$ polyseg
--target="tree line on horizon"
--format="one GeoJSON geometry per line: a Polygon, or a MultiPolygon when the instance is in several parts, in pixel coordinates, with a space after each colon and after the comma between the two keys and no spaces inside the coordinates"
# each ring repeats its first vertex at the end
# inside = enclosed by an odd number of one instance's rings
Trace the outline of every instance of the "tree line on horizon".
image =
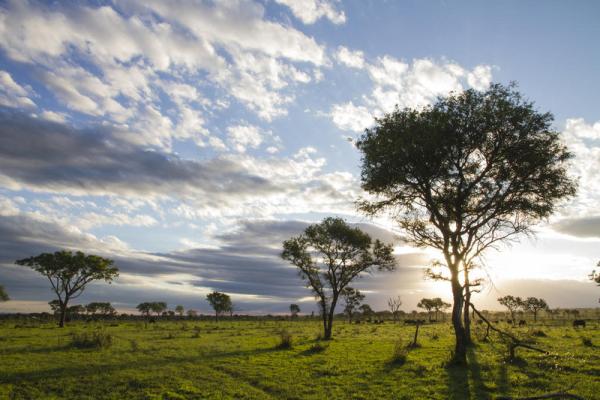
{"type": "MultiPolygon", "coordinates": [[[[428,273],[429,278],[448,282],[452,293],[451,318],[455,342],[451,362],[466,365],[466,351],[471,342],[471,311],[476,312],[470,296],[482,285],[481,279],[472,279],[472,272],[480,267],[481,257],[488,251],[531,231],[531,227],[552,215],[560,202],[575,195],[578,184],[567,172],[568,161],[573,157],[552,127],[553,114],[540,112],[516,90],[516,85],[492,84],[486,91],[470,89],[438,98],[434,104],[419,108],[399,108],[375,120],[374,126],[366,130],[355,144],[361,154],[361,187],[369,197],[357,199],[357,208],[367,216],[385,215],[392,219],[404,233],[404,239],[414,247],[438,249],[441,259],[433,261],[428,273]]],[[[360,302],[360,292],[352,289],[350,284],[367,273],[392,271],[398,267],[391,243],[383,243],[338,217],[327,217],[321,222],[309,226],[302,233],[283,242],[282,258],[297,267],[300,277],[316,298],[323,325],[324,339],[330,339],[336,307],[342,299],[353,310],[360,302]]],[[[47,277],[57,297],[62,327],[69,301],[79,296],[90,281],[103,280],[109,283],[119,275],[112,260],[80,252],[60,251],[20,260],[16,264],[29,266],[47,277]]],[[[207,297],[218,317],[232,309],[224,297],[207,297]]],[[[428,311],[436,308],[426,301],[421,306],[428,311]]],[[[600,284],[600,277],[593,271],[590,278],[600,284]]]]}

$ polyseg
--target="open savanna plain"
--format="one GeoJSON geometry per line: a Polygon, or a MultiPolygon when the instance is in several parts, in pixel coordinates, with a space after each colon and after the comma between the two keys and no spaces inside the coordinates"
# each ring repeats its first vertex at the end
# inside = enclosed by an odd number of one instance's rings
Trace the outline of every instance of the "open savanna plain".
{"type": "MultiPolygon", "coordinates": [[[[419,347],[403,350],[413,339],[415,326],[391,323],[351,325],[338,320],[334,326],[334,340],[322,341],[318,339],[320,325],[318,320],[294,321],[163,321],[147,324],[142,321],[94,322],[75,322],[62,329],[52,324],[36,324],[7,320],[0,322],[0,399],[493,399],[499,396],[523,396],[565,390],[587,399],[600,399],[600,324],[590,321],[585,329],[539,324],[525,328],[511,328],[504,323],[499,326],[521,337],[528,337],[537,346],[550,352],[545,354],[519,348],[515,360],[507,362],[507,344],[493,334],[490,341],[478,341],[469,351],[469,367],[450,367],[446,365],[453,343],[451,326],[444,323],[422,325],[419,332],[419,347]],[[99,333],[106,343],[101,347],[82,348],[74,345],[73,337],[99,333]],[[292,347],[281,346],[281,331],[291,334],[292,347]]],[[[474,336],[482,338],[483,332],[478,325],[474,336]]]]}

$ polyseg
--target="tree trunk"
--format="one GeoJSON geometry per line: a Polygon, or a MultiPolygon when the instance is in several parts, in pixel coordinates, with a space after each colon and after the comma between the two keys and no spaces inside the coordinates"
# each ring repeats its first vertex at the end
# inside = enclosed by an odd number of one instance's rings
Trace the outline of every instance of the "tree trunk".
{"type": "Polygon", "coordinates": [[[218,313],[219,312],[215,311],[215,320],[218,324],[218,313]]]}
{"type": "Polygon", "coordinates": [[[59,327],[62,328],[63,328],[65,324],[67,308],[67,304],[65,300],[64,304],[63,302],[60,302],[60,312],[59,327]]]}
{"type": "Polygon", "coordinates": [[[328,313],[326,313],[327,317],[327,322],[325,330],[325,334],[324,339],[326,340],[330,340],[332,335],[332,329],[334,313],[337,300],[335,297],[334,297],[330,306],[328,313]]]}
{"type": "Polygon", "coordinates": [[[472,344],[471,332],[470,315],[469,311],[471,294],[470,289],[468,285],[468,280],[465,286],[465,300],[463,316],[464,323],[465,337],[465,342],[468,346],[472,344]]]}
{"type": "Polygon", "coordinates": [[[454,364],[466,365],[466,340],[462,317],[463,305],[464,298],[463,297],[463,288],[458,279],[457,272],[451,270],[452,277],[451,278],[453,297],[452,322],[455,334],[455,349],[452,361],[454,364]]]}

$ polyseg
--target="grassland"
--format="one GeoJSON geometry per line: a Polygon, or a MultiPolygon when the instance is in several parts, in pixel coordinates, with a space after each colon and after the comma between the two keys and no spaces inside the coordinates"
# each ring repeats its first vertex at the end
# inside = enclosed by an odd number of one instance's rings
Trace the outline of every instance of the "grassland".
{"type": "Polygon", "coordinates": [[[75,323],[63,329],[50,325],[24,326],[5,320],[0,327],[0,399],[492,399],[499,395],[521,396],[572,388],[571,392],[587,399],[600,399],[600,326],[594,322],[584,329],[540,326],[514,329],[519,335],[534,337],[537,345],[551,351],[547,355],[520,349],[516,361],[506,362],[506,345],[497,338],[489,342],[478,342],[469,352],[470,367],[445,367],[452,344],[452,331],[448,324],[424,325],[420,332],[420,347],[408,351],[405,362],[391,362],[394,349],[400,339],[403,346],[410,342],[415,327],[392,323],[349,325],[340,321],[334,325],[334,340],[324,342],[316,339],[320,325],[315,321],[222,321],[218,323],[203,321],[172,321],[146,325],[140,321],[109,323],[75,323]],[[110,335],[112,346],[83,349],[72,346],[72,334],[103,332],[110,335]],[[291,332],[293,344],[288,350],[279,346],[281,329],[291,332]]]}

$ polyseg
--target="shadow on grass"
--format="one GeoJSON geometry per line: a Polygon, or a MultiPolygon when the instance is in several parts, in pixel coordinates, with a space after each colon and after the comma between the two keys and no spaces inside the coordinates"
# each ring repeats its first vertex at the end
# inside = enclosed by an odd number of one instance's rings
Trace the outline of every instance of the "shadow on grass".
{"type": "Polygon", "coordinates": [[[480,400],[485,400],[492,399],[492,394],[490,390],[485,384],[484,380],[481,373],[481,367],[478,362],[474,348],[469,348],[467,354],[468,366],[459,366],[451,365],[446,367],[447,375],[448,399],[463,400],[473,399],[480,400]]]}

